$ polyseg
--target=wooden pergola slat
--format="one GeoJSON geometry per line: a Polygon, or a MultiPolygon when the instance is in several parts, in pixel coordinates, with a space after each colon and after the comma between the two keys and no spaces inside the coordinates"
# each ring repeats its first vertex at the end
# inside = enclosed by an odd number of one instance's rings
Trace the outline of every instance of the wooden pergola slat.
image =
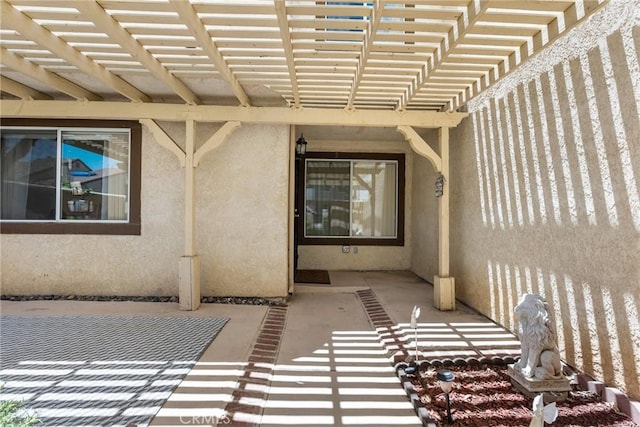
{"type": "Polygon", "coordinates": [[[22,34],[28,34],[29,38],[33,40],[40,45],[46,48],[59,57],[76,66],[88,74],[94,76],[126,97],[133,101],[140,102],[147,102],[151,100],[142,92],[117,76],[109,72],[103,67],[91,60],[75,49],[39,25],[9,4],[6,0],[0,1],[0,12],[3,16],[3,24],[22,34]]]}
{"type": "Polygon", "coordinates": [[[207,30],[190,3],[179,0],[170,0],[171,5],[174,7],[182,19],[194,34],[200,45],[212,60],[218,71],[230,85],[234,93],[242,105],[249,106],[250,102],[249,98],[244,90],[226,63],[225,59],[209,36],[207,30]]]}
{"type": "Polygon", "coordinates": [[[98,28],[105,32],[113,40],[117,42],[154,75],[159,79],[165,83],[176,93],[189,104],[200,104],[198,96],[189,89],[186,85],[176,78],[152,55],[147,51],[124,29],[97,3],[88,1],[83,2],[76,2],[74,5],[78,10],[94,22],[98,28]]]}
{"type": "MultiPolygon", "coordinates": [[[[243,107],[250,105],[249,89],[264,85],[278,101],[284,100],[296,108],[389,109],[391,105],[400,110],[433,110],[437,102],[442,110],[456,110],[579,22],[603,6],[607,0],[555,1],[523,0],[392,0],[351,3],[281,0],[241,2],[234,0],[207,2],[196,0],[146,1],[139,0],[1,0],[3,18],[0,24],[0,47],[14,56],[7,60],[14,63],[12,79],[26,87],[34,77],[50,89],[43,94],[54,98],[62,93],[78,99],[89,99],[79,74],[93,77],[105,86],[105,94],[112,98],[120,94],[133,101],[150,102],[150,98],[132,84],[147,76],[153,80],[154,95],[164,99],[177,95],[187,104],[197,104],[202,96],[215,103],[209,87],[224,88],[219,94],[220,102],[229,103],[229,89],[243,107]],[[446,85],[446,90],[439,90],[435,99],[432,85],[446,85]],[[75,81],[60,82],[58,72],[75,81]],[[156,81],[163,83],[166,92],[158,91],[156,81]],[[206,85],[207,79],[218,80],[212,85],[206,85]]],[[[24,89],[11,89],[28,97],[24,89]]]]}

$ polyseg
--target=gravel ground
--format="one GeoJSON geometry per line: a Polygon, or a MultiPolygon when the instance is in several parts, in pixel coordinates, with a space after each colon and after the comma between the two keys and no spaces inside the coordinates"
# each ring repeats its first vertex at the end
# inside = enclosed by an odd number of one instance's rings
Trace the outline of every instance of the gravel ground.
{"type": "MultiPolygon", "coordinates": [[[[529,426],[532,415],[532,400],[514,389],[511,385],[506,366],[479,364],[462,366],[450,366],[446,368],[455,374],[454,388],[450,395],[453,422],[452,426],[466,427],[495,426],[529,426]]],[[[574,388],[566,401],[557,403],[558,417],[552,426],[626,427],[637,426],[626,415],[619,412],[609,403],[602,402],[596,394],[574,388]]],[[[435,378],[436,373],[439,368],[429,367],[423,370],[421,365],[419,375],[407,375],[432,419],[438,422],[442,425],[446,425],[446,410],[445,397],[435,378]]]]}
{"type": "MultiPolygon", "coordinates": [[[[10,295],[0,295],[0,300],[17,301],[56,300],[95,301],[120,301],[143,302],[179,302],[178,296],[102,296],[80,295],[28,295],[24,296],[10,295]]],[[[202,296],[201,303],[233,304],[252,305],[281,306],[287,305],[282,298],[241,297],[223,296],[225,297],[211,296],[202,296]]]]}

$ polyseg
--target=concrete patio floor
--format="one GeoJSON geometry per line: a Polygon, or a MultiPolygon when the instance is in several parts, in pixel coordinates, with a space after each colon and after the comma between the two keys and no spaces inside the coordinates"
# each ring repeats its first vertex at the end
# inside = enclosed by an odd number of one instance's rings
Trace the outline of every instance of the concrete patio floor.
{"type": "Polygon", "coordinates": [[[418,331],[418,346],[423,354],[464,355],[518,354],[518,343],[508,331],[459,303],[455,312],[441,312],[433,308],[433,287],[409,272],[337,272],[330,272],[332,285],[297,285],[285,308],[242,305],[204,304],[195,312],[179,311],[177,303],[100,302],[56,301],[0,302],[1,315],[40,315],[165,316],[228,317],[229,321],[157,413],[150,425],[364,425],[368,426],[421,425],[395,374],[392,357],[397,350],[413,351],[415,347],[414,331],[408,324],[413,305],[421,306],[418,331]],[[364,293],[378,304],[367,309],[364,293]]]}

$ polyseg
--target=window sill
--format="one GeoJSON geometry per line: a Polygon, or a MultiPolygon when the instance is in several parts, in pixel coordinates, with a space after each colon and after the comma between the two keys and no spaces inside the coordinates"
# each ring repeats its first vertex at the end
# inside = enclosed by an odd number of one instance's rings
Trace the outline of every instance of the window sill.
{"type": "Polygon", "coordinates": [[[84,223],[62,222],[43,222],[39,223],[29,222],[4,222],[0,224],[0,234],[72,234],[103,235],[141,235],[141,225],[138,223],[84,223]]]}
{"type": "Polygon", "coordinates": [[[310,237],[306,238],[304,237],[300,238],[298,243],[300,246],[311,245],[326,245],[341,246],[345,245],[356,246],[404,246],[404,236],[396,238],[354,238],[344,237],[326,238],[310,237]]]}

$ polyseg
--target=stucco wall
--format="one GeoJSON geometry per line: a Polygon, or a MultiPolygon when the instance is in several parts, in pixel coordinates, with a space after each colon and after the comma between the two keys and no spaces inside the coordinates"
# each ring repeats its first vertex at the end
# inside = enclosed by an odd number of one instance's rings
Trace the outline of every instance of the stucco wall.
{"type": "MultiPolygon", "coordinates": [[[[184,170],[174,155],[154,141],[152,136],[143,126],[142,153],[141,236],[43,235],[0,235],[2,294],[143,295],[178,295],[178,260],[184,250],[184,170]]],[[[219,295],[283,296],[287,294],[288,176],[288,127],[244,125],[222,146],[205,156],[196,170],[197,252],[200,256],[202,295],[219,295]]],[[[184,147],[185,123],[167,122],[160,125],[178,144],[184,147]]],[[[197,124],[197,146],[201,145],[218,128],[219,124],[197,124]]]]}
{"type": "Polygon", "coordinates": [[[640,122],[640,33],[638,8],[631,2],[613,1],[590,20],[469,105],[470,116],[453,132],[451,148],[451,267],[460,299],[507,327],[514,328],[512,312],[520,294],[527,292],[540,293],[547,299],[558,334],[559,345],[564,359],[571,365],[624,390],[636,399],[640,399],[640,193],[640,122]]]}
{"type": "Polygon", "coordinates": [[[178,274],[177,261],[182,249],[183,196],[181,191],[184,173],[177,160],[170,152],[151,140],[148,132],[143,127],[142,150],[142,178],[141,213],[142,223],[141,236],[64,235],[20,235],[0,234],[2,257],[1,285],[3,294],[138,295],[177,295],[178,274]]]}
{"type": "Polygon", "coordinates": [[[196,177],[196,184],[198,196],[197,219],[197,244],[201,265],[201,290],[203,295],[226,295],[284,297],[288,292],[289,174],[289,126],[267,126],[246,124],[239,128],[225,144],[203,158],[196,177]]]}
{"type": "MultiPolygon", "coordinates": [[[[414,154],[413,167],[413,185],[411,195],[413,208],[411,217],[412,235],[411,270],[415,273],[429,282],[433,284],[434,277],[438,272],[438,200],[435,196],[435,185],[436,173],[434,168],[428,160],[421,156],[414,154]]],[[[421,132],[422,138],[438,153],[438,132],[433,130],[425,130],[421,132]]]]}
{"type": "MultiPolygon", "coordinates": [[[[341,140],[309,140],[307,151],[330,152],[350,151],[355,152],[396,153],[405,153],[405,246],[357,246],[357,250],[353,252],[354,246],[349,253],[342,253],[342,246],[322,245],[300,245],[298,249],[298,269],[356,270],[408,270],[411,266],[411,249],[412,233],[411,222],[412,202],[411,197],[413,161],[413,154],[407,143],[401,140],[391,141],[380,141],[362,140],[355,128],[353,133],[341,136],[349,139],[341,140]]],[[[332,135],[329,127],[323,134],[332,135]]]]}

